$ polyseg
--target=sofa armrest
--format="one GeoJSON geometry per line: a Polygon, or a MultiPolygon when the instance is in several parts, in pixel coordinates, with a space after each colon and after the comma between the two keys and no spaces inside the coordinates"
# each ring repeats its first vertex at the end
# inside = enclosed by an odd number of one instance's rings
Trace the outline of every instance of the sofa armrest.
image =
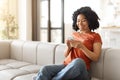
{"type": "Polygon", "coordinates": [[[10,45],[12,41],[2,40],[0,42],[0,59],[6,59],[10,58],[10,45]]]}

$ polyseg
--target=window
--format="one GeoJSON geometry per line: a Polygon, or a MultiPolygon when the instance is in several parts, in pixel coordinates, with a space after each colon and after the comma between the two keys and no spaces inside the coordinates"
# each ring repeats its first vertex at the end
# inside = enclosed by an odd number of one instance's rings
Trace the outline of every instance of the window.
{"type": "Polygon", "coordinates": [[[64,24],[62,22],[63,17],[61,16],[63,15],[62,12],[62,4],[61,0],[58,1],[54,0],[41,0],[40,3],[40,5],[38,9],[40,9],[39,16],[40,14],[40,23],[39,21],[40,25],[37,27],[41,27],[39,28],[40,30],[40,34],[39,32],[40,36],[40,41],[49,42],[55,42],[59,43],[63,42],[63,37],[64,39],[63,34],[64,34],[63,30],[64,24]]]}
{"type": "Polygon", "coordinates": [[[16,12],[17,8],[17,0],[0,0],[0,39],[18,39],[19,35],[18,34],[18,29],[17,14],[17,10],[16,12]]]}
{"type": "MultiPolygon", "coordinates": [[[[65,38],[69,36],[67,35],[70,35],[72,30],[72,17],[73,11],[74,11],[78,8],[86,5],[90,6],[92,6],[92,7],[93,8],[97,10],[99,10],[98,7],[100,5],[98,5],[95,7],[91,5],[94,5],[92,4],[95,0],[90,1],[78,0],[80,1],[76,0],[72,1],[68,0],[58,0],[60,1],[56,0],[37,0],[39,4],[38,5],[37,12],[38,10],[38,16],[41,16],[37,18],[39,18],[38,24],[40,24],[37,29],[39,29],[39,40],[41,41],[56,42],[60,43],[65,41],[65,38]]],[[[99,2],[95,4],[97,4],[100,2],[98,1],[99,2]]],[[[98,13],[100,12],[98,11],[97,11],[98,13]]]]}

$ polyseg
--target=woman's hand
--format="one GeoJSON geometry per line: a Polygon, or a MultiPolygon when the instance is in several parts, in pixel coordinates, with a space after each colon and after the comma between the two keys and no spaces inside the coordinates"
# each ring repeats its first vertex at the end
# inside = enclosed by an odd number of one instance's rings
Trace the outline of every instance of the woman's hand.
{"type": "Polygon", "coordinates": [[[72,47],[70,43],[71,40],[66,40],[66,42],[68,49],[71,49],[72,47]]]}
{"type": "Polygon", "coordinates": [[[78,48],[83,48],[84,46],[80,41],[74,40],[70,40],[69,42],[71,47],[78,48]]]}
{"type": "Polygon", "coordinates": [[[70,43],[71,40],[66,40],[67,49],[66,47],[65,52],[64,54],[66,58],[69,54],[72,48],[72,47],[70,43]]]}

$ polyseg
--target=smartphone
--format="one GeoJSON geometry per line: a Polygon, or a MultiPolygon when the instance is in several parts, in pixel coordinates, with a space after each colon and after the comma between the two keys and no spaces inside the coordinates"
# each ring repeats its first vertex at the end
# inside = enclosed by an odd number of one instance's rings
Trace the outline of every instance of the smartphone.
{"type": "Polygon", "coordinates": [[[68,40],[74,40],[74,38],[72,37],[68,37],[68,40]]]}

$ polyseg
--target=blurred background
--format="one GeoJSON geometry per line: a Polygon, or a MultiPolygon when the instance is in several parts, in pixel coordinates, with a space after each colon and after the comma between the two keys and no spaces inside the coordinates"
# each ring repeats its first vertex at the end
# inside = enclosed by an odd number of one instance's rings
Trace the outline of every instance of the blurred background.
{"type": "Polygon", "coordinates": [[[102,37],[103,43],[103,47],[110,47],[119,48],[120,46],[120,41],[119,37],[120,33],[120,0],[0,0],[0,39],[3,40],[17,40],[17,39],[21,40],[25,40],[40,41],[47,42],[64,43],[67,38],[70,37],[71,34],[73,30],[72,29],[72,15],[75,10],[81,7],[85,6],[89,6],[97,13],[100,18],[100,28],[95,32],[99,32],[102,37]]]}

